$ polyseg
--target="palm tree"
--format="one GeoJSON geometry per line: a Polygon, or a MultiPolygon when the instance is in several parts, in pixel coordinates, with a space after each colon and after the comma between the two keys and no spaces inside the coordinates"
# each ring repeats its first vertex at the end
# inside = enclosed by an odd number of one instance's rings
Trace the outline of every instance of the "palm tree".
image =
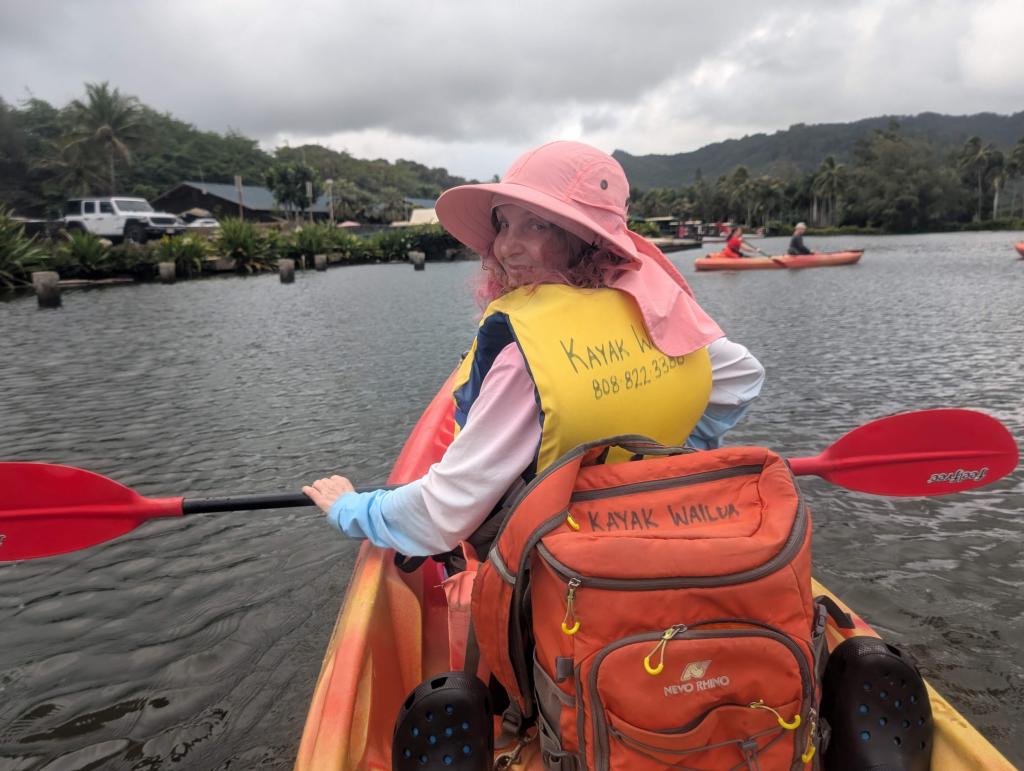
{"type": "MultiPolygon", "coordinates": [[[[1022,137],[1010,152],[1007,161],[1007,166],[1010,179],[1014,181],[1019,180],[1024,173],[1024,137],[1022,137]]],[[[1009,216],[1013,217],[1013,200],[1011,197],[1011,202],[1009,216]]],[[[1022,196],[1022,216],[1024,216],[1024,196],[1022,196]]],[[[1013,194],[1017,192],[1016,186],[1013,194]]]]}
{"type": "Polygon", "coordinates": [[[86,84],[86,101],[74,100],[68,107],[72,123],[71,140],[87,148],[93,147],[105,152],[109,179],[109,191],[111,195],[116,194],[116,162],[119,158],[129,165],[132,159],[131,145],[140,139],[142,131],[142,111],[138,100],[134,97],[124,95],[104,81],[98,84],[86,84]]]}
{"type": "Polygon", "coordinates": [[[105,181],[102,167],[84,145],[74,140],[64,139],[49,143],[49,155],[36,165],[51,172],[52,180],[63,196],[87,196],[105,181]]]}
{"type": "Polygon", "coordinates": [[[984,192],[984,183],[986,176],[992,165],[994,159],[995,147],[991,144],[984,145],[979,136],[973,136],[966,141],[959,155],[958,166],[962,172],[974,178],[977,186],[977,199],[976,220],[981,221],[982,204],[984,192]]]}
{"type": "Polygon", "coordinates": [[[839,221],[839,200],[847,185],[848,180],[845,166],[836,162],[834,156],[829,155],[822,161],[812,183],[812,189],[815,196],[821,198],[826,205],[826,225],[836,225],[839,221]]]}

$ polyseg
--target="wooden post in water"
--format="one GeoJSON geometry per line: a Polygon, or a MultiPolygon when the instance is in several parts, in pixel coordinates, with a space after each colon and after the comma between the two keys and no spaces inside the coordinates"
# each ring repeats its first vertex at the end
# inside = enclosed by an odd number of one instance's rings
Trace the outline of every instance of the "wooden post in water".
{"type": "Polygon", "coordinates": [[[289,284],[294,283],[295,277],[295,261],[292,259],[279,259],[278,264],[281,283],[289,284]]]}
{"type": "Polygon", "coordinates": [[[176,280],[176,266],[175,262],[166,262],[158,262],[159,278],[161,283],[166,284],[173,284],[176,280]]]}
{"type": "Polygon", "coordinates": [[[42,308],[59,307],[62,303],[59,282],[59,274],[54,271],[36,271],[31,274],[32,282],[37,298],[38,306],[42,308]]]}
{"type": "Polygon", "coordinates": [[[409,259],[416,271],[421,271],[425,269],[425,253],[421,251],[409,251],[408,254],[409,259]]]}
{"type": "Polygon", "coordinates": [[[315,254],[314,257],[314,265],[316,271],[326,271],[328,259],[326,254],[315,254]]]}

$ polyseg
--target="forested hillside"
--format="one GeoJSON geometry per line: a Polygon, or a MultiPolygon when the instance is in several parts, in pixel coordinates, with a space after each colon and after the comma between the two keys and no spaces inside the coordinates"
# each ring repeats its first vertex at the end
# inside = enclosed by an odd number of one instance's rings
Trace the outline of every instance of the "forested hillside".
{"type": "Polygon", "coordinates": [[[892,122],[898,123],[904,136],[926,140],[938,150],[959,150],[971,136],[980,136],[1000,150],[1007,151],[1024,135],[1024,111],[1007,116],[987,113],[964,116],[953,116],[925,113],[913,116],[884,116],[847,123],[809,125],[798,124],[772,134],[758,134],[711,144],[690,152],[667,155],[634,155],[618,149],[613,153],[623,166],[632,185],[639,189],[680,187],[696,182],[698,171],[707,179],[716,179],[742,165],[753,175],[780,177],[794,176],[815,170],[825,156],[832,155],[839,163],[852,160],[858,140],[869,139],[875,130],[886,130],[892,122]]]}
{"type": "Polygon", "coordinates": [[[334,179],[342,216],[356,216],[371,210],[385,219],[395,213],[388,208],[374,205],[379,201],[391,202],[402,196],[433,198],[445,188],[465,181],[440,169],[432,169],[412,161],[361,160],[346,153],[315,145],[294,148],[284,147],[268,152],[238,130],[222,134],[200,129],[145,105],[108,84],[86,84],[83,97],[59,108],[35,97],[13,106],[0,98],[0,203],[22,215],[53,216],[67,197],[88,194],[129,194],[152,198],[184,180],[230,183],[239,174],[246,184],[265,185],[281,178],[334,179]]]}

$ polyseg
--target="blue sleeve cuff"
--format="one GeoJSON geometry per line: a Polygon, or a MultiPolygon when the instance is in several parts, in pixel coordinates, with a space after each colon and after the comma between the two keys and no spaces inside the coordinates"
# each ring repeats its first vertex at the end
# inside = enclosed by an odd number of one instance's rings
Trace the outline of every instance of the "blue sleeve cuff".
{"type": "Polygon", "coordinates": [[[372,531],[371,522],[373,517],[380,518],[382,501],[390,491],[386,490],[377,490],[369,492],[353,492],[342,495],[336,500],[327,513],[327,518],[330,525],[340,532],[352,538],[366,539],[372,531]]]}
{"type": "Polygon", "coordinates": [[[686,442],[686,446],[701,450],[714,449],[720,447],[725,434],[737,424],[748,410],[751,402],[737,406],[709,405],[703,415],[695,426],[686,442]]]}

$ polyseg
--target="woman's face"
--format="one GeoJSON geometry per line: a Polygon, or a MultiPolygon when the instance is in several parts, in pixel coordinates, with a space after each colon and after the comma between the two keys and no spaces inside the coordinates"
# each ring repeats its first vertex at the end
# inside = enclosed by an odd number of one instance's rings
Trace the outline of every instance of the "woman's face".
{"type": "Polygon", "coordinates": [[[544,280],[549,276],[562,273],[567,270],[571,257],[568,238],[562,229],[522,207],[512,204],[505,204],[496,208],[497,233],[492,248],[495,258],[511,283],[518,286],[544,280]]]}

